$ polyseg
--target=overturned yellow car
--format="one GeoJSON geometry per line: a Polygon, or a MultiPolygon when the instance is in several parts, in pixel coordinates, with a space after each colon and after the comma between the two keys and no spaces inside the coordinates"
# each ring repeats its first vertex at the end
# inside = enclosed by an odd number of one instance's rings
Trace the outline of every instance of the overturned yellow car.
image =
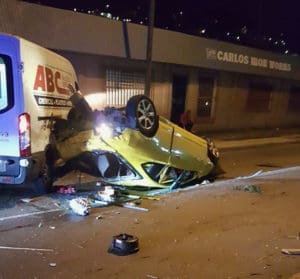
{"type": "Polygon", "coordinates": [[[144,95],[133,96],[127,103],[125,110],[121,110],[114,108],[107,108],[102,111],[92,111],[82,97],[74,94],[75,100],[67,120],[57,119],[50,136],[50,143],[46,149],[47,175],[47,181],[52,183],[55,177],[63,175],[68,171],[76,169],[102,179],[105,183],[129,187],[147,187],[147,189],[164,188],[173,188],[182,187],[206,179],[214,173],[217,167],[220,153],[211,141],[197,136],[185,130],[164,118],[157,115],[153,102],[144,95]],[[56,163],[58,159],[65,161],[64,166],[57,167],[56,163]]]}

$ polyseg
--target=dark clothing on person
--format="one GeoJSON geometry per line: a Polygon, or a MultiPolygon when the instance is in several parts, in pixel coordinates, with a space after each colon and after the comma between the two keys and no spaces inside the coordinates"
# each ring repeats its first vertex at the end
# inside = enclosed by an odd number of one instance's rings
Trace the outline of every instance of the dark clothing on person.
{"type": "Polygon", "coordinates": [[[193,123],[191,119],[191,113],[189,110],[181,114],[180,119],[180,126],[185,129],[189,131],[191,131],[192,127],[193,127],[193,123]]]}

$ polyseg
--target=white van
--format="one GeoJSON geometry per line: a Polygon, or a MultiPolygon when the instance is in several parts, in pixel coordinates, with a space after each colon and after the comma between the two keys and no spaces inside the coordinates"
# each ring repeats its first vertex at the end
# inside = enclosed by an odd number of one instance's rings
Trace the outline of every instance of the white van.
{"type": "Polygon", "coordinates": [[[38,177],[41,173],[44,166],[45,158],[45,149],[49,141],[49,134],[50,130],[47,127],[47,117],[51,116],[65,118],[71,107],[68,85],[77,86],[77,82],[75,72],[70,62],[61,56],[38,45],[16,36],[0,33],[0,184],[23,184],[28,178],[32,179],[38,177]]]}

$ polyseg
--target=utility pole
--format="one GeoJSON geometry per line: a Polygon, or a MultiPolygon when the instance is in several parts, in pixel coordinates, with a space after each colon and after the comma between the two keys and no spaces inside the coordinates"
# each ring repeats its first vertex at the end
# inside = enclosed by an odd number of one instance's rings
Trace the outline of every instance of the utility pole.
{"type": "Polygon", "coordinates": [[[145,82],[145,95],[149,97],[150,95],[151,80],[152,64],[152,53],[153,37],[153,33],[155,14],[155,0],[150,0],[149,17],[148,31],[147,38],[147,51],[146,58],[147,68],[145,82]]]}

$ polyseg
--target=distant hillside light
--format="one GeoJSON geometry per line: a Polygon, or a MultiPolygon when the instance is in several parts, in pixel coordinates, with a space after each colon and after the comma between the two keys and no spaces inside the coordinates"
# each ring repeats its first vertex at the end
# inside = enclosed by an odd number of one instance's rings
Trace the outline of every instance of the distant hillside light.
{"type": "MultiPolygon", "coordinates": [[[[155,27],[175,31],[186,33],[192,35],[214,39],[218,39],[231,42],[259,48],[284,53],[287,46],[292,49],[287,52],[300,53],[299,41],[297,35],[291,32],[288,38],[286,33],[295,25],[293,22],[283,25],[270,13],[263,13],[258,9],[256,4],[251,5],[251,12],[242,17],[244,5],[241,3],[233,10],[227,13],[227,7],[219,4],[220,0],[205,1],[211,4],[202,3],[202,5],[196,5],[197,1],[193,0],[193,4],[183,1],[177,6],[176,10],[170,8],[168,1],[157,1],[157,15],[155,27]],[[247,26],[250,22],[254,23],[254,29],[258,29],[257,35],[252,35],[253,27],[247,26]],[[213,30],[204,28],[203,25],[208,23],[210,27],[213,26],[213,30]],[[202,13],[201,22],[197,12],[202,13]],[[294,50],[295,46],[299,50],[294,50]]],[[[38,0],[18,0],[21,1],[35,3],[48,6],[66,9],[76,12],[100,16],[124,22],[132,22],[138,24],[145,25],[149,24],[149,19],[145,14],[147,10],[144,2],[154,1],[156,0],[140,1],[117,1],[107,0],[94,2],[103,2],[96,8],[90,7],[92,1],[60,1],[38,0]],[[77,8],[75,3],[80,2],[81,7],[77,8]]],[[[280,7],[274,5],[274,9],[279,9],[278,12],[286,7],[293,9],[290,4],[280,7]]],[[[263,0],[256,0],[260,3],[258,6],[262,5],[263,0]]],[[[288,20],[293,20],[294,16],[290,16],[288,20]]]]}
{"type": "Polygon", "coordinates": [[[243,34],[247,34],[248,30],[246,26],[243,26],[241,29],[241,31],[243,34]]]}

